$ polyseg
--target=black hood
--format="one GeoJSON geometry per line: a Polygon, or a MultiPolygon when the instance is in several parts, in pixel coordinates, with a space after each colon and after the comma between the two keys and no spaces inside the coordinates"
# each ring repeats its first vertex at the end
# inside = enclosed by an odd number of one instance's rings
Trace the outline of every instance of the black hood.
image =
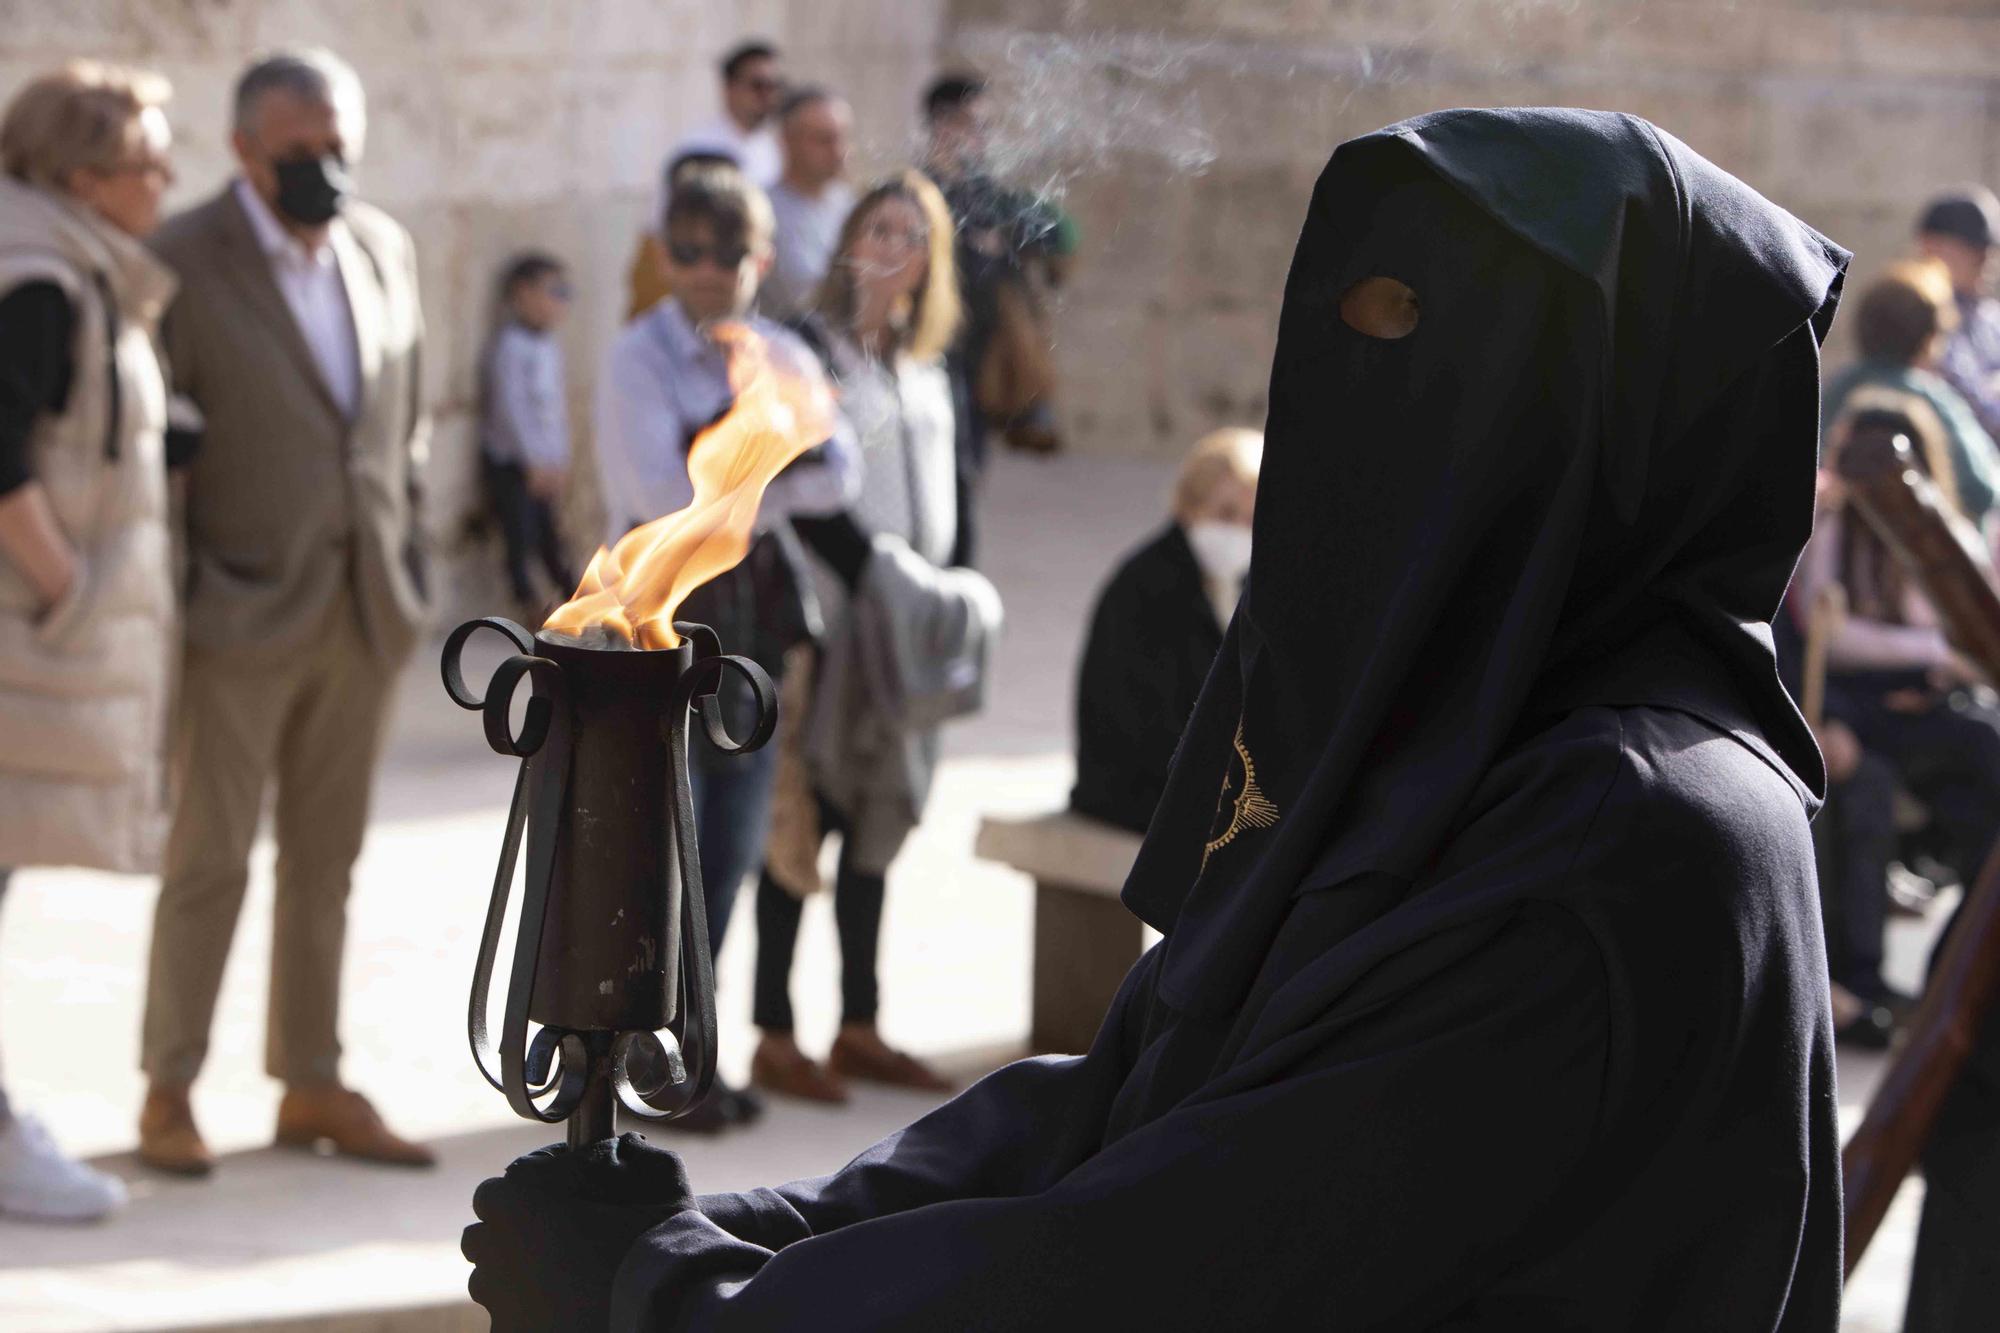
{"type": "MultiPolygon", "coordinates": [[[[1437,112],[1342,144],[1318,181],[1287,282],[1279,329],[1248,590],[1188,728],[1123,900],[1167,937],[1162,997],[1178,1008],[1216,1012],[1241,999],[1295,893],[1417,877],[1447,841],[1471,791],[1509,745],[1570,709],[1594,703],[1679,707],[1736,735],[1790,779],[1810,808],[1825,787],[1820,755],[1775,671],[1770,624],[1810,530],[1817,442],[1817,359],[1849,255],[1649,123],[1627,115],[1556,109],[1437,112]],[[1421,317],[1407,337],[1373,338],[1342,321],[1341,296],[1367,277],[1392,277],[1415,291],[1421,317]]],[[[1382,892],[1355,893],[1356,927],[1384,909],[1382,892]]]]}

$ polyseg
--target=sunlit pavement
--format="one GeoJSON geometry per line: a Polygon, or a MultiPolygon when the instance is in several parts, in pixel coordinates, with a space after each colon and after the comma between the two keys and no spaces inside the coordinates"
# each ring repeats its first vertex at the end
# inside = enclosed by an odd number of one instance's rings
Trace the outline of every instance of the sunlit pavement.
{"type": "MultiPolygon", "coordinates": [[[[51,1228],[0,1221],[0,1327],[18,1333],[230,1325],[321,1316],[324,1330],[483,1328],[462,1306],[465,1267],[455,1248],[475,1182],[557,1133],[518,1121],[475,1071],[464,1037],[466,986],[514,770],[484,746],[477,719],[445,702],[430,652],[404,678],[399,720],[351,904],[344,1032],[347,1078],[374,1098],[395,1127],[436,1143],[442,1164],[430,1173],[348,1165],[269,1147],[278,1089],[261,1074],[272,847],[260,842],[196,1111],[222,1165],[208,1182],[173,1182],[143,1171],[128,1156],[142,1083],[135,1069],[145,951],[155,889],[150,881],[66,872],[21,873],[0,916],[0,1053],[14,1100],[46,1119],[64,1143],[132,1182],[133,1204],[107,1225],[51,1228]]],[[[982,563],[1004,592],[1009,617],[988,712],[951,730],[931,817],[892,874],[883,952],[883,1027],[891,1040],[939,1060],[964,1079],[1006,1057],[1027,1031],[1031,892],[1022,877],[969,856],[978,817],[1060,805],[1067,786],[1072,674],[1088,599],[1118,553],[1140,540],[1163,515],[1170,469],[1111,458],[1001,459],[988,480],[982,563]]],[[[917,1094],[865,1090],[841,1110],[775,1103],[762,1125],[717,1139],[677,1139],[697,1190],[736,1188],[827,1171],[932,1104],[917,1094]]],[[[1897,1328],[1920,1187],[1906,1188],[1850,1290],[1848,1329],[1887,1333],[1897,1328]]],[[[823,1050],[837,1020],[837,955],[827,903],[817,901],[807,911],[794,988],[802,1045],[823,1050]]],[[[748,1016],[754,925],[746,892],[731,927],[719,971],[725,1072],[741,1078],[753,1035],[748,1016]]],[[[1842,1058],[1842,1119],[1851,1128],[1880,1062],[1842,1058]]],[[[1907,985],[1922,958],[1924,926],[1896,924],[1890,969],[1907,985]]]]}

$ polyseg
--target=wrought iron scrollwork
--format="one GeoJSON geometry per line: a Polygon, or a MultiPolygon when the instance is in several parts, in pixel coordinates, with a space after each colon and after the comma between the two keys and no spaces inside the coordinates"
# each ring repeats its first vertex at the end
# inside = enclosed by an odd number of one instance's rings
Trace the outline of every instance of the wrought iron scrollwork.
{"type": "MultiPolygon", "coordinates": [[[[454,704],[481,713],[486,739],[494,752],[521,760],[480,943],[468,1010],[468,1038],[482,1075],[527,1119],[551,1124],[569,1118],[583,1100],[607,1036],[546,1025],[529,1041],[529,1011],[553,879],[558,831],[563,827],[574,747],[568,682],[559,663],[534,653],[534,640],[525,627],[490,616],[462,624],[446,639],[442,662],[444,685],[454,704]],[[529,826],[549,832],[532,840],[497,1052],[489,1030],[490,990],[517,862],[529,826]],[[482,695],[471,692],[460,662],[466,641],[482,629],[498,633],[518,650],[497,666],[482,695]],[[518,733],[510,724],[511,705],[524,678],[531,688],[518,733]]],[[[673,775],[666,810],[682,886],[677,1005],[664,1032],[624,1031],[609,1037],[608,1076],[619,1103],[633,1116],[657,1122],[683,1116],[705,1097],[715,1079],[716,1027],[713,975],[688,763],[689,721],[698,715],[706,741],[728,754],[755,750],[770,740],[777,722],[776,690],[768,675],[751,659],[724,654],[712,629],[681,623],[675,629],[693,644],[693,661],[676,682],[661,728],[673,775]],[[745,681],[756,703],[756,721],[746,738],[731,736],[716,693],[732,673],[745,681]]]]}
{"type": "Polygon", "coordinates": [[[676,622],[675,630],[693,645],[694,659],[677,683],[662,727],[672,766],[668,814],[680,872],[682,910],[678,1002],[667,1033],[621,1032],[612,1050],[613,1083],[620,1103],[633,1116],[650,1120],[670,1120],[686,1113],[706,1096],[714,1080],[717,1039],[712,962],[694,817],[688,747],[690,717],[699,715],[707,741],[726,754],[754,751],[770,740],[777,722],[776,690],[768,674],[751,659],[722,653],[717,635],[707,626],[676,622]],[[730,735],[716,691],[733,672],[752,690],[757,717],[749,735],[740,740],[730,735]]]}
{"type": "Polygon", "coordinates": [[[529,1006],[546,917],[554,859],[554,838],[541,839],[531,848],[497,1054],[489,1032],[491,982],[520,848],[530,819],[550,829],[558,826],[567,792],[572,736],[564,676],[558,663],[532,654],[533,640],[523,626],[491,616],[462,624],[448,637],[441,661],[446,691],[458,706],[480,712],[487,741],[494,752],[521,760],[476,961],[468,1011],[468,1038],[480,1071],[522,1117],[550,1124],[565,1120],[581,1101],[590,1074],[590,1052],[582,1035],[550,1027],[528,1040],[529,1006]],[[498,632],[520,650],[497,666],[483,695],[474,695],[464,680],[461,658],[465,642],[481,628],[498,632]],[[508,720],[514,695],[524,677],[532,689],[518,734],[508,720]],[[544,770],[550,780],[535,782],[531,776],[544,770]]]}

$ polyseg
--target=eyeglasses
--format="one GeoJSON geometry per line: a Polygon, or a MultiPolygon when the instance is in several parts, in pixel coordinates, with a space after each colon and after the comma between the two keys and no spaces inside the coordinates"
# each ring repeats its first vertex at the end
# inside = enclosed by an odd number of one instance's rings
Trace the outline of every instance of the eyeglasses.
{"type": "Polygon", "coordinates": [[[164,186],[170,186],[176,181],[176,174],[171,164],[163,159],[146,159],[115,164],[103,170],[104,176],[136,174],[156,179],[164,186]]]}
{"type": "Polygon", "coordinates": [[[863,229],[863,236],[877,245],[915,250],[924,248],[929,243],[929,232],[927,228],[898,227],[884,220],[877,219],[869,222],[863,229]]]}
{"type": "Polygon", "coordinates": [[[730,245],[705,245],[685,242],[669,241],[666,248],[671,262],[678,267],[691,268],[707,260],[722,270],[733,270],[739,267],[750,253],[749,248],[739,243],[730,245]]]}
{"type": "Polygon", "coordinates": [[[739,80],[745,87],[762,96],[774,96],[782,92],[785,85],[781,79],[771,76],[745,77],[739,80]]]}

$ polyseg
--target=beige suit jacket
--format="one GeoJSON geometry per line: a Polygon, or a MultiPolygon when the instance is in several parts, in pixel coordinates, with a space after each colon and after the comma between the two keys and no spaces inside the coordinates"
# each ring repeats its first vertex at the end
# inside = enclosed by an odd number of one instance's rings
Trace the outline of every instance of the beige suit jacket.
{"type": "Polygon", "coordinates": [[[360,377],[359,403],[351,418],[337,406],[232,188],[166,222],[151,243],[181,282],[163,325],[163,343],[175,390],[190,399],[203,416],[203,438],[188,475],[186,629],[189,647],[246,662],[282,660],[308,643],[343,584],[351,587],[367,641],[386,666],[411,650],[428,614],[427,574],[419,509],[428,438],[420,371],[422,324],[414,249],[407,231],[381,211],[353,202],[331,228],[331,238],[352,315],[360,377]]]}

